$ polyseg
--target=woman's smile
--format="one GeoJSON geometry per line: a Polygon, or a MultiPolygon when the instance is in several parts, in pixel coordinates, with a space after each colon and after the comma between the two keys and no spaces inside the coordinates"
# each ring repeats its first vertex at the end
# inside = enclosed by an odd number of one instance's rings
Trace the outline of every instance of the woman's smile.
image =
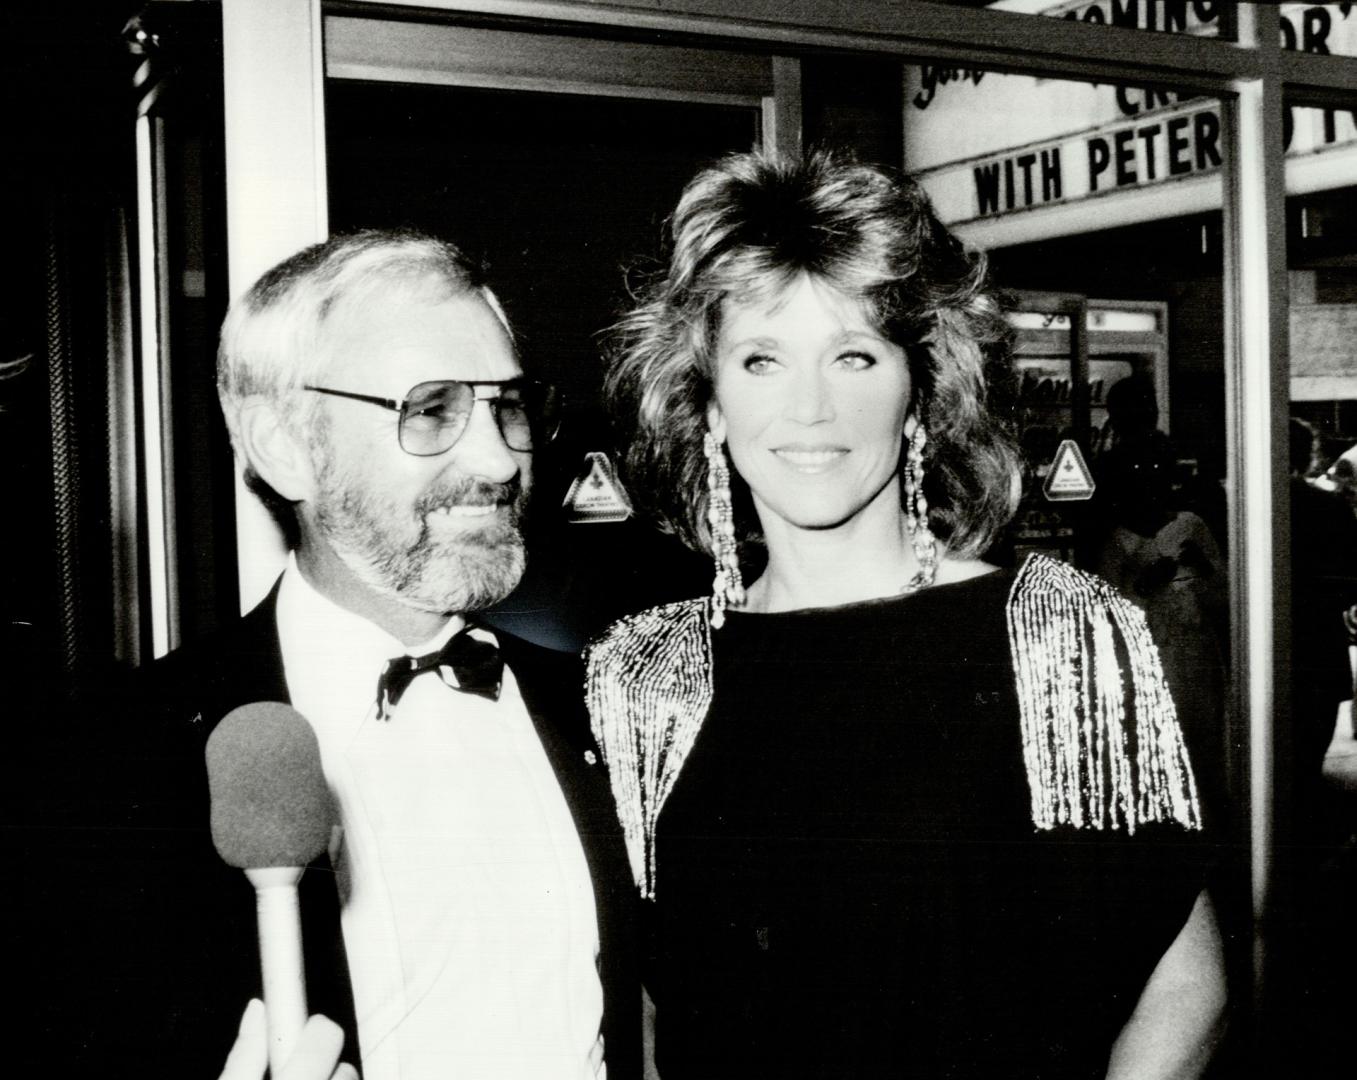
{"type": "Polygon", "coordinates": [[[808,275],[801,275],[779,293],[746,304],[725,303],[716,360],[715,401],[708,418],[714,434],[727,444],[732,465],[749,487],[765,533],[783,523],[795,529],[823,530],[854,520],[870,506],[893,518],[900,514],[897,477],[912,387],[905,350],[882,336],[857,300],[808,275]]]}
{"type": "Polygon", "coordinates": [[[775,447],[770,450],[780,461],[799,472],[815,474],[826,472],[843,463],[851,451],[845,447],[837,446],[802,444],[788,444],[775,447]]]}

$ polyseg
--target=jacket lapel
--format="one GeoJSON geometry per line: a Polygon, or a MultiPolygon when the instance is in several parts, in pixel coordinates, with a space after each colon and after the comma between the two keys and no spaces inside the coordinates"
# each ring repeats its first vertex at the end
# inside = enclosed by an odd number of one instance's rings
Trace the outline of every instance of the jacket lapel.
{"type": "MultiPolygon", "coordinates": [[[[192,654],[197,661],[184,666],[186,701],[198,700],[187,718],[196,727],[201,727],[203,741],[220,720],[238,706],[264,701],[290,703],[277,627],[276,604],[279,587],[276,583],[267,598],[231,627],[211,639],[209,646],[192,654]]],[[[298,889],[303,929],[303,954],[309,1011],[328,1015],[347,1033],[344,1060],[356,1063],[361,1059],[350,975],[343,941],[338,892],[328,856],[323,856],[306,869],[298,889]]]]}
{"type": "Polygon", "coordinates": [[[502,653],[517,682],[537,732],[569,807],[590,868],[599,926],[601,956],[600,975],[606,1004],[603,1025],[609,1075],[625,1079],[641,1075],[640,967],[636,920],[638,902],[606,771],[589,726],[583,693],[583,666],[578,657],[536,646],[497,630],[502,653]]]}
{"type": "MultiPolygon", "coordinates": [[[[555,773],[582,842],[594,886],[602,960],[600,971],[605,1003],[604,1032],[609,1073],[623,1080],[640,1074],[640,988],[634,889],[609,784],[589,727],[583,699],[583,668],[577,657],[536,646],[497,631],[506,663],[513,671],[538,736],[555,773]]],[[[165,718],[188,740],[201,764],[201,746],[220,719],[238,706],[264,700],[290,703],[277,628],[277,584],[267,598],[250,613],[203,644],[170,658],[161,685],[169,711],[165,718]]],[[[323,857],[304,874],[299,888],[309,1009],[334,1018],[346,1032],[345,1061],[360,1061],[352,988],[343,941],[338,895],[328,858],[323,857]]],[[[224,947],[254,950],[254,943],[235,939],[224,947]]]]}

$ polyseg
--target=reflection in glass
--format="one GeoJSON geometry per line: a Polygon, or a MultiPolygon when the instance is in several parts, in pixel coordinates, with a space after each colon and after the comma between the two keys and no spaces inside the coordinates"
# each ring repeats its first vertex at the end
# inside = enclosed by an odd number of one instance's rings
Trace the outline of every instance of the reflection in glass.
{"type": "MultiPolygon", "coordinates": [[[[1029,472],[1021,507],[1000,559],[1045,551],[1102,574],[1144,612],[1161,652],[1199,771],[1223,805],[1246,805],[1244,734],[1228,726],[1227,693],[1231,673],[1226,518],[1225,302],[1221,232],[1222,169],[1226,156],[1219,101],[1166,88],[1089,83],[923,65],[905,72],[905,166],[918,175],[944,220],[989,256],[992,273],[1011,298],[1019,395],[1018,419],[1029,472]],[[1096,486],[1091,498],[1052,498],[1067,481],[1052,474],[1072,467],[1065,447],[1074,443],[1096,486]]],[[[1086,4],[1060,6],[1062,12],[1094,10],[1086,4]]]]}
{"type": "Polygon", "coordinates": [[[1284,128],[1287,145],[1287,246],[1290,283],[1290,395],[1293,415],[1313,425],[1317,437],[1316,458],[1308,472],[1319,477],[1357,442],[1357,211],[1357,118],[1348,110],[1287,107],[1284,128]]]}
{"type": "MultiPolygon", "coordinates": [[[[1222,164],[1220,116],[1217,102],[1162,88],[1099,85],[925,66],[909,70],[906,77],[907,125],[906,166],[923,181],[944,220],[956,224],[1069,203],[1121,191],[1143,191],[1148,185],[1190,181],[1149,207],[1155,217],[1219,204],[1218,184],[1211,181],[1222,164]]],[[[1139,220],[1147,204],[1139,202],[1133,212],[1126,203],[1117,217],[1123,220],[1139,220]]]]}
{"type": "Polygon", "coordinates": [[[1357,957],[1347,926],[1357,894],[1357,851],[1351,842],[1357,786],[1357,730],[1353,726],[1353,644],[1357,644],[1357,338],[1357,126],[1350,111],[1289,107],[1285,118],[1287,251],[1290,303],[1290,515],[1291,647],[1286,685],[1290,714],[1290,818],[1282,820],[1284,873],[1291,890],[1287,924],[1295,957],[1291,998],[1315,1003],[1298,1018],[1296,1039],[1312,1056],[1307,1075],[1338,1077],[1351,1071],[1350,1052],[1332,1036],[1345,1017],[1339,1012],[1357,957]]]}
{"type": "MultiPolygon", "coordinates": [[[[919,177],[942,219],[989,255],[995,277],[1012,295],[1022,435],[1031,474],[1027,496],[1010,538],[1014,556],[1041,549],[1108,574],[1143,608],[1198,700],[1202,749],[1242,789],[1240,741],[1224,727],[1224,691],[1228,669],[1228,618],[1225,582],[1223,267],[1220,242],[1223,148],[1219,101],[1163,88],[1076,82],[926,64],[905,70],[905,167],[919,177]],[[1047,479],[1072,438],[1099,488],[1089,500],[1050,498],[1047,479]]],[[[1058,11],[1094,10],[1092,5],[1063,4],[1058,11]]]]}

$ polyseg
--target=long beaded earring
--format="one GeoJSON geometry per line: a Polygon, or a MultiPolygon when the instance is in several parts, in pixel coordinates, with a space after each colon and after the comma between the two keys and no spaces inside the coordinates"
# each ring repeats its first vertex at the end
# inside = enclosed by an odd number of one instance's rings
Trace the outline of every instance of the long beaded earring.
{"type": "Polygon", "coordinates": [[[711,626],[718,629],[724,624],[726,607],[741,607],[746,599],[740,574],[728,464],[722,445],[711,432],[704,433],[703,447],[708,463],[708,502],[707,515],[716,567],[711,608],[711,626]]]}
{"type": "Polygon", "coordinates": [[[923,454],[927,439],[925,425],[918,421],[908,443],[903,477],[905,521],[919,569],[901,591],[913,592],[933,584],[937,570],[937,542],[928,525],[928,505],[923,490],[924,461],[923,454]]]}

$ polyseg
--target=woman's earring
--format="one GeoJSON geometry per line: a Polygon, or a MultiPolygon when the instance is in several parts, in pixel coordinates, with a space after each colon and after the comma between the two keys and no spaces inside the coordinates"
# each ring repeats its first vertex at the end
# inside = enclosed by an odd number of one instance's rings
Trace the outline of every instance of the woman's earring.
{"type": "Polygon", "coordinates": [[[918,422],[909,438],[903,476],[905,521],[919,569],[902,591],[911,592],[933,585],[937,570],[937,542],[928,525],[928,505],[923,490],[923,453],[926,442],[926,430],[922,422],[918,422]]]}
{"type": "Polygon", "coordinates": [[[707,514],[716,568],[713,586],[711,625],[718,629],[724,624],[726,607],[741,607],[746,600],[738,562],[738,547],[735,536],[733,506],[731,497],[729,468],[722,445],[711,431],[704,433],[704,450],[708,463],[708,503],[707,514]]]}

